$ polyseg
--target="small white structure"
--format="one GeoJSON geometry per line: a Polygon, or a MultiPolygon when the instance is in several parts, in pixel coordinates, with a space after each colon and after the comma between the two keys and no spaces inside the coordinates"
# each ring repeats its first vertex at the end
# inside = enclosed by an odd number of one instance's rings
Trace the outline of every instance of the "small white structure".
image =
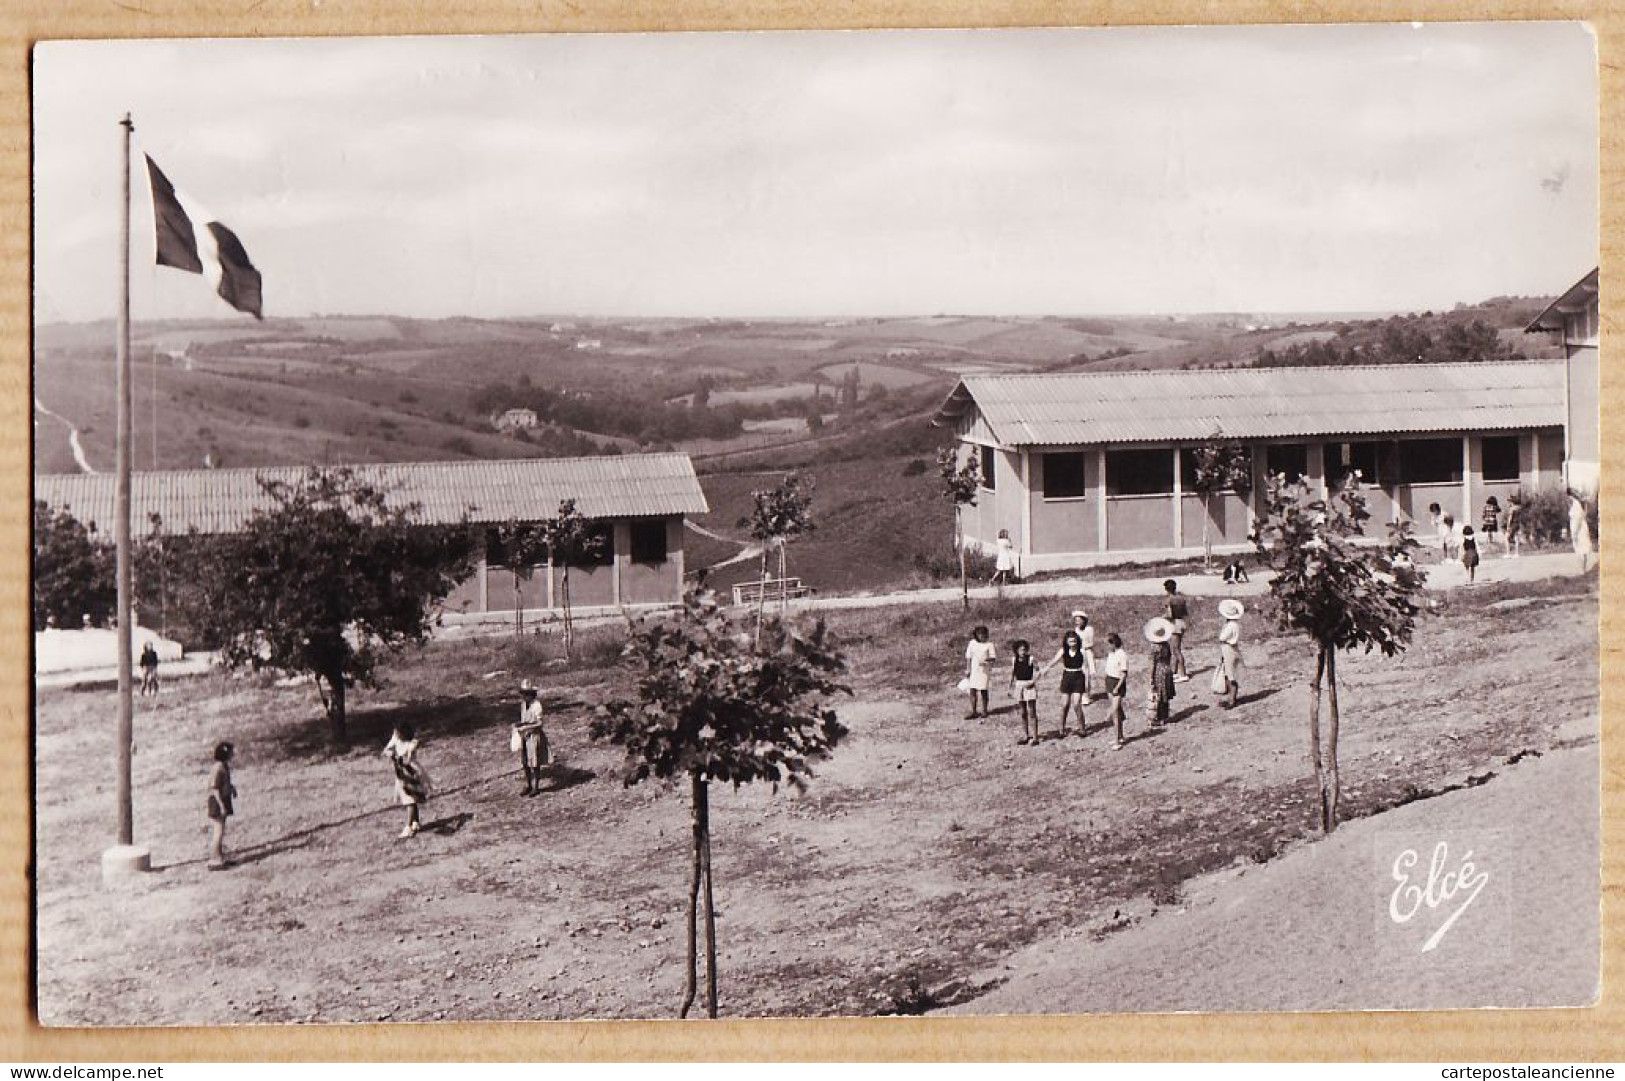
{"type": "Polygon", "coordinates": [[[535,411],[527,408],[513,408],[492,416],[491,423],[497,431],[506,433],[518,430],[536,429],[539,422],[535,411]]]}

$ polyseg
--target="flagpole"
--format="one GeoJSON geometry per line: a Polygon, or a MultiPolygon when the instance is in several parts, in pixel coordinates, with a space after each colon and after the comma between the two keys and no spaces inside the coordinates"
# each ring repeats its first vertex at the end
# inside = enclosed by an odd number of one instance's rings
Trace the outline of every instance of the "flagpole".
{"type": "Polygon", "coordinates": [[[116,385],[117,398],[115,527],[117,598],[116,644],[118,667],[118,697],[116,743],[116,793],[118,820],[118,843],[101,855],[104,882],[133,873],[150,870],[150,852],[134,845],[132,792],[133,692],[132,668],[131,505],[132,398],[130,344],[130,227],[131,181],[130,160],[133,123],[128,112],[120,122],[123,132],[119,299],[117,318],[116,385]]]}

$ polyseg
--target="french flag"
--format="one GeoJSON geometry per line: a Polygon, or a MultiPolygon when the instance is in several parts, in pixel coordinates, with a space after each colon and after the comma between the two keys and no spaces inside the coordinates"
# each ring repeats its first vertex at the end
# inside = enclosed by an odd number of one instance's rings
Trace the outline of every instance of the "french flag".
{"type": "Polygon", "coordinates": [[[154,205],[157,264],[206,275],[215,285],[219,295],[234,308],[262,320],[261,275],[253,265],[236,234],[202,210],[194,201],[178,191],[150,157],[146,156],[154,205]]]}

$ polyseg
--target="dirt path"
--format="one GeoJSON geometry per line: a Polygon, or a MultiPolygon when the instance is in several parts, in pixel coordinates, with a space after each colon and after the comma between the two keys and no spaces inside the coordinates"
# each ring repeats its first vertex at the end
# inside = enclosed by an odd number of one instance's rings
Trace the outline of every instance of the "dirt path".
{"type": "MultiPolygon", "coordinates": [[[[1583,577],[1577,558],[1569,553],[1530,554],[1513,560],[1487,559],[1479,568],[1475,585],[1470,586],[1460,564],[1428,564],[1427,591],[1438,592],[1502,583],[1527,582],[1556,577],[1583,577]]],[[[973,601],[984,601],[1001,597],[1011,600],[1072,597],[1162,596],[1168,573],[1145,576],[1128,576],[1113,579],[1059,578],[1007,586],[1000,591],[988,586],[974,586],[970,591],[973,601]]],[[[935,604],[960,603],[962,591],[956,586],[871,595],[812,598],[790,602],[795,610],[832,610],[887,607],[904,604],[935,604]]],[[[1175,575],[1180,591],[1191,597],[1257,597],[1268,593],[1268,572],[1256,572],[1250,582],[1227,586],[1219,576],[1175,575]]]]}
{"type": "Polygon", "coordinates": [[[66,418],[48,409],[36,395],[34,405],[36,410],[59,421],[68,429],[70,445],[75,461],[83,473],[93,474],[97,472],[90,464],[81,443],[79,429],[66,418]]]}
{"type": "Polygon", "coordinates": [[[1328,839],[1303,846],[1268,864],[1227,870],[1188,884],[1179,904],[1148,917],[1142,913],[1046,938],[971,979],[1003,985],[951,1012],[992,1013],[1225,1010],[1246,1011],[1585,1006],[1595,1002],[1600,986],[1600,816],[1596,717],[1582,717],[1560,729],[1557,750],[1504,768],[1489,783],[1448,793],[1345,826],[1328,839]],[[1468,857],[1484,884],[1431,908],[1397,892],[1393,863],[1407,851],[1417,853],[1416,881],[1423,883],[1440,842],[1445,872],[1455,872],[1468,857]],[[1426,952],[1423,948],[1459,908],[1460,915],[1426,952]]]}

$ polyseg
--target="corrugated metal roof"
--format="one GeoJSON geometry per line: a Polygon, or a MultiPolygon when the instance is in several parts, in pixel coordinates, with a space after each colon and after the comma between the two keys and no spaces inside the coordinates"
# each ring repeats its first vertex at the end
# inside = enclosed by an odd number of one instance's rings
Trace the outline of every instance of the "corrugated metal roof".
{"type": "Polygon", "coordinates": [[[1600,268],[1594,268],[1550,304],[1525,328],[1526,332],[1549,331],[1561,331],[1565,329],[1563,316],[1565,312],[1583,308],[1587,304],[1598,303],[1600,268]]]}
{"type": "Polygon", "coordinates": [[[965,376],[933,418],[938,426],[950,426],[969,409],[978,408],[1002,446],[1016,446],[1198,441],[1218,435],[1237,439],[1540,428],[1563,425],[1563,362],[1546,360],[1463,364],[1142,371],[1040,375],[965,376]]]}
{"type": "MultiPolygon", "coordinates": [[[[421,504],[419,519],[427,523],[455,523],[466,514],[471,522],[538,520],[554,516],[561,501],[574,498],[582,515],[597,519],[706,513],[709,507],[687,454],[672,453],[560,459],[529,459],[356,465],[351,467],[360,478],[386,491],[391,505],[421,504]]],[[[132,478],[132,529],[137,537],[151,532],[150,516],[159,514],[166,532],[234,532],[269,501],[258,481],[262,478],[295,483],[309,471],[304,466],[133,473],[132,478]]],[[[36,476],[34,497],[54,507],[66,506],[75,517],[107,534],[113,530],[115,479],[111,474],[36,476]]]]}

